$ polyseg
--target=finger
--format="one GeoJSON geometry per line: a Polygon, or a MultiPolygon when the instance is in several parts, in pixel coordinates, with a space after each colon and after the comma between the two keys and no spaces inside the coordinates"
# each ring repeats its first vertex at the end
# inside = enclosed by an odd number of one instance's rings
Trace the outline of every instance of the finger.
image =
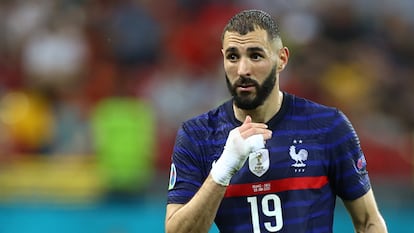
{"type": "Polygon", "coordinates": [[[254,133],[261,133],[255,130],[264,130],[268,129],[268,126],[266,124],[262,123],[248,123],[240,126],[239,129],[240,133],[242,133],[246,131],[250,131],[254,133]]]}
{"type": "Polygon", "coordinates": [[[252,128],[249,128],[242,130],[239,129],[240,135],[245,139],[251,136],[255,135],[262,134],[264,139],[266,140],[271,138],[272,134],[272,131],[266,128],[250,127],[252,128]]]}
{"type": "Polygon", "coordinates": [[[267,128],[268,126],[266,124],[262,123],[256,123],[252,122],[252,118],[248,115],[247,115],[242,125],[240,126],[241,130],[246,130],[250,128],[267,128]]]}
{"type": "Polygon", "coordinates": [[[271,130],[267,130],[263,133],[263,137],[265,141],[271,139],[272,137],[272,131],[271,130]]]}

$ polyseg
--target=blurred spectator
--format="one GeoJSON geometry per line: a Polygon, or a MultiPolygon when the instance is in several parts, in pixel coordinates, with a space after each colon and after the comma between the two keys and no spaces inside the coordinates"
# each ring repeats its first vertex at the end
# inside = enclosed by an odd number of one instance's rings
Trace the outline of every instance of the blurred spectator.
{"type": "Polygon", "coordinates": [[[78,85],[77,81],[81,76],[84,69],[87,53],[86,43],[80,30],[75,25],[61,24],[57,23],[46,30],[39,30],[28,38],[27,43],[25,44],[22,56],[23,62],[23,68],[30,84],[29,85],[42,88],[48,87],[59,90],[74,85],[78,85]]]}
{"type": "Polygon", "coordinates": [[[155,173],[154,161],[156,136],[155,133],[155,116],[151,106],[134,98],[124,97],[112,97],[101,100],[93,110],[91,115],[93,144],[94,150],[96,151],[97,161],[108,192],[116,196],[124,197],[133,196],[141,193],[147,189],[152,182],[152,178],[155,173]]]}
{"type": "Polygon", "coordinates": [[[186,22],[179,26],[168,36],[168,40],[166,40],[166,47],[171,55],[187,66],[187,68],[197,76],[201,72],[210,72],[215,69],[221,56],[221,51],[218,49],[210,49],[213,48],[221,48],[221,43],[220,36],[222,32],[222,29],[231,15],[238,11],[241,7],[235,4],[224,2],[214,2],[210,4],[206,4],[201,8],[191,8],[191,14],[189,14],[186,22]]]}
{"type": "Polygon", "coordinates": [[[0,114],[1,124],[5,126],[3,133],[10,134],[10,142],[13,150],[11,152],[15,155],[26,155],[42,153],[46,152],[52,142],[54,122],[54,116],[52,110],[48,104],[48,100],[38,93],[30,92],[10,92],[3,96],[0,101],[0,114]]]}
{"type": "Polygon", "coordinates": [[[122,1],[111,6],[113,7],[106,18],[104,18],[101,27],[103,31],[103,34],[109,42],[116,60],[121,66],[140,68],[140,66],[155,64],[161,53],[161,35],[160,26],[153,16],[149,14],[141,4],[133,1],[122,1]]]}

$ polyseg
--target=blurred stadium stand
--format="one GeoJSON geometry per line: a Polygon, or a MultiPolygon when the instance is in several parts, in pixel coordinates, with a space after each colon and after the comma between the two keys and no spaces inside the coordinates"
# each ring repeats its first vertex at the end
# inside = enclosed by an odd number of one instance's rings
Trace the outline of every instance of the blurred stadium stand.
{"type": "MultiPolygon", "coordinates": [[[[378,201],[391,232],[414,232],[414,135],[414,17],[412,13],[414,2],[410,0],[378,1],[339,0],[293,1],[246,0],[236,1],[146,0],[128,1],[102,0],[51,0],[17,1],[5,0],[0,3],[0,232],[10,233],[71,232],[163,232],[165,197],[171,153],[177,127],[186,119],[213,107],[228,98],[221,61],[220,38],[222,29],[229,17],[240,9],[251,8],[263,9],[274,15],[280,22],[285,43],[291,50],[290,64],[281,76],[281,85],[284,90],[326,104],[338,107],[348,115],[359,134],[378,201]],[[125,134],[122,129],[143,128],[147,130],[125,134]],[[106,100],[123,100],[111,104],[97,111],[106,100]],[[137,110],[129,112],[123,111],[136,104],[137,110]],[[119,147],[111,145],[115,141],[119,147]]],[[[339,201],[334,232],[351,232],[350,221],[339,201]]]]}

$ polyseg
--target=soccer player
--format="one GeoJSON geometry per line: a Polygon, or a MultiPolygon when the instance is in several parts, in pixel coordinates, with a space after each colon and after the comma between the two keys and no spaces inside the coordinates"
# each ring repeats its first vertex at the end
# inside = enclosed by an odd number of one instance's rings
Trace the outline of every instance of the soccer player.
{"type": "Polygon", "coordinates": [[[377,207],[366,169],[366,161],[360,147],[359,140],[350,122],[340,110],[313,102],[282,91],[279,87],[279,75],[288,63],[289,51],[281,42],[278,26],[269,14],[258,10],[246,10],[235,15],[228,23],[224,29],[222,37],[222,49],[227,85],[233,98],[216,108],[183,123],[177,134],[172,159],[165,224],[166,233],[208,232],[214,220],[220,232],[248,233],[280,232],[287,233],[316,232],[332,232],[336,196],[341,198],[351,216],[356,232],[371,232],[380,233],[387,232],[386,225],[377,207]]]}

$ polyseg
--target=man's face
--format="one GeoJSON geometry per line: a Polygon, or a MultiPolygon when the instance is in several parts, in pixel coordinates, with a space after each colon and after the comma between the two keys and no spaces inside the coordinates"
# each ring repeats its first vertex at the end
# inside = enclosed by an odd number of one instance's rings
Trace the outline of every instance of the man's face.
{"type": "Polygon", "coordinates": [[[258,29],[245,35],[241,35],[235,32],[226,32],[224,36],[223,43],[224,69],[225,69],[227,85],[230,92],[233,97],[237,107],[248,110],[254,109],[263,104],[274,88],[276,80],[276,68],[277,56],[274,52],[274,47],[268,40],[267,34],[265,30],[258,29]]]}

